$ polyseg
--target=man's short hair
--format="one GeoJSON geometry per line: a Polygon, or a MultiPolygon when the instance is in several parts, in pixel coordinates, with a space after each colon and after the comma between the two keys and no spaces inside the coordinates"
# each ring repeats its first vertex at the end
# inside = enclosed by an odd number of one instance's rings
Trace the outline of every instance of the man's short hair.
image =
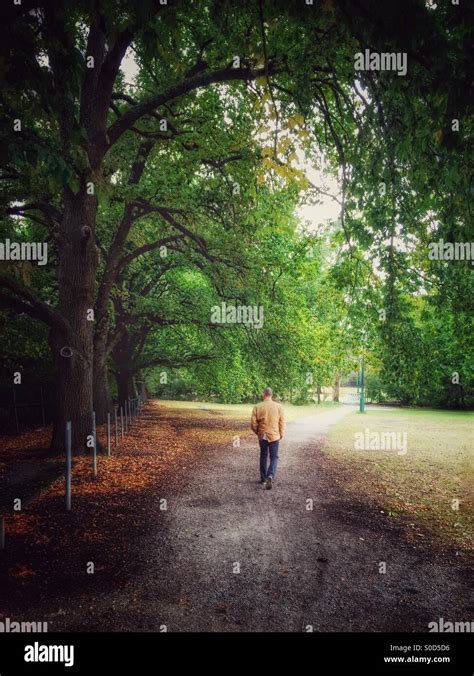
{"type": "Polygon", "coordinates": [[[273,396],[273,391],[271,387],[266,387],[263,392],[264,396],[273,396]]]}

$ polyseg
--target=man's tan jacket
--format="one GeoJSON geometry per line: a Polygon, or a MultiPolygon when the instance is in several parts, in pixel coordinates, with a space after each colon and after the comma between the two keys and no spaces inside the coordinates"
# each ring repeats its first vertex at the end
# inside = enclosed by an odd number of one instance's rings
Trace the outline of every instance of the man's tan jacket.
{"type": "Polygon", "coordinates": [[[251,427],[254,433],[258,436],[259,440],[263,438],[266,433],[267,439],[271,442],[275,441],[283,437],[285,429],[285,423],[283,407],[279,404],[269,399],[261,402],[253,408],[251,420],[251,427]]]}

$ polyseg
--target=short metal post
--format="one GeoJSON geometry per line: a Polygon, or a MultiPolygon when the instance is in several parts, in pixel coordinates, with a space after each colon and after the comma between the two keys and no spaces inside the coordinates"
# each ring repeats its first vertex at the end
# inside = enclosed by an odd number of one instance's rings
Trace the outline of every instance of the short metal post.
{"type": "Polygon", "coordinates": [[[127,434],[128,430],[128,402],[126,399],[124,402],[125,424],[125,431],[127,434]]]}
{"type": "Polygon", "coordinates": [[[124,427],[123,412],[123,408],[121,405],[120,409],[121,425],[121,436],[123,442],[124,436],[124,427]]]}
{"type": "Polygon", "coordinates": [[[114,421],[115,441],[115,445],[117,448],[118,444],[118,422],[117,409],[115,406],[114,413],[114,421]]]}
{"type": "Polygon", "coordinates": [[[108,456],[110,456],[111,452],[111,428],[110,413],[108,413],[107,416],[107,446],[108,456]]]}
{"type": "Polygon", "coordinates": [[[70,421],[66,423],[66,463],[65,484],[66,494],[65,498],[65,502],[66,510],[69,511],[71,510],[71,489],[72,467],[72,456],[71,433],[71,423],[70,421]]]}
{"type": "Polygon", "coordinates": [[[92,412],[93,437],[93,474],[95,478],[97,475],[97,445],[96,422],[96,417],[95,412],[92,412]]]}

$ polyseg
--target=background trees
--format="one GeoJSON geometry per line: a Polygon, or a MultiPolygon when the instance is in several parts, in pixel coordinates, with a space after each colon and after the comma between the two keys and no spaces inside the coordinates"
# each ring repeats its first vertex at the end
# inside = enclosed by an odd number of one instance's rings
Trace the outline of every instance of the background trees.
{"type": "Polygon", "coordinates": [[[43,323],[47,327],[57,402],[52,448],[62,449],[64,420],[73,420],[74,448],[84,450],[93,407],[102,421],[111,404],[110,383],[121,399],[130,393],[139,374],[157,382],[151,368],[177,368],[189,391],[238,401],[252,396],[270,378],[283,396],[304,399],[314,386],[333,385],[357,364],[363,343],[379,369],[379,394],[411,403],[466,404],[472,390],[469,311],[470,265],[430,261],[425,250],[431,239],[469,240],[471,176],[469,155],[468,8],[444,7],[435,13],[412,0],[402,10],[397,2],[330,0],[317,7],[297,2],[176,2],[52,3],[45,0],[3,9],[6,29],[2,41],[2,236],[17,241],[48,241],[49,266],[0,264],[0,299],[5,315],[6,382],[14,361],[23,364],[32,347],[25,335],[14,354],[7,348],[32,320],[40,354],[47,355],[43,323]],[[322,188],[309,180],[304,166],[319,163],[339,184],[340,220],[305,232],[296,216],[301,199],[318,201],[322,188]],[[264,307],[266,329],[210,326],[210,308],[223,301],[264,307]],[[393,72],[354,72],[354,53],[368,46],[375,51],[407,51],[409,68],[404,79],[393,72]],[[453,383],[453,372],[461,374],[460,383],[453,383]]]}

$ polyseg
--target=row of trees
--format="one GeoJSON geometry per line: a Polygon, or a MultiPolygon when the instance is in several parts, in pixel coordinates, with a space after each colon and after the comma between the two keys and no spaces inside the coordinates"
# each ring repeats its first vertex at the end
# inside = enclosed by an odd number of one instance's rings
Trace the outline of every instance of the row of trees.
{"type": "Polygon", "coordinates": [[[3,7],[2,65],[1,198],[4,209],[2,236],[13,241],[48,242],[48,265],[1,263],[0,292],[7,344],[6,378],[19,369],[20,355],[35,352],[51,370],[58,402],[51,448],[62,450],[64,423],[73,420],[73,448],[84,451],[93,408],[101,421],[110,407],[110,367],[115,377],[120,401],[129,395],[137,376],[153,378],[166,369],[231,401],[251,395],[269,378],[286,395],[337,379],[356,365],[362,349],[370,349],[386,391],[418,401],[431,385],[439,400],[452,363],[468,386],[468,267],[436,265],[421,254],[430,237],[458,238],[466,230],[470,189],[466,145],[470,136],[466,17],[447,7],[435,14],[413,0],[401,11],[396,2],[332,0],[313,6],[300,2],[160,1],[121,2],[25,0],[21,5],[3,7]],[[339,179],[341,218],[326,229],[306,231],[299,229],[294,210],[302,199],[317,201],[322,187],[311,185],[301,170],[301,157],[324,157],[325,169],[339,179]],[[368,45],[381,51],[408,51],[410,68],[406,79],[394,73],[354,72],[354,53],[368,45]],[[264,308],[265,330],[211,323],[211,309],[222,301],[264,308]],[[434,346],[442,356],[435,378],[419,380],[422,360],[413,372],[409,360],[416,350],[421,328],[428,349],[434,346]],[[405,13],[412,17],[406,32],[405,13]],[[454,133],[452,118],[461,122],[454,133]]]}

